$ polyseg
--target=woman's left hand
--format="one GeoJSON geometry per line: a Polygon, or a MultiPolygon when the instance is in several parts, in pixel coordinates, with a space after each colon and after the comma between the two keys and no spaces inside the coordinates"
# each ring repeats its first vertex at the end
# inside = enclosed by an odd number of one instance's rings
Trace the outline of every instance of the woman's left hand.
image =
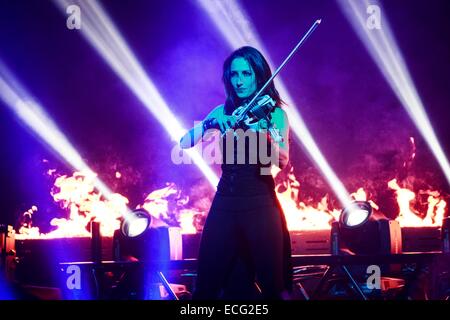
{"type": "Polygon", "coordinates": [[[267,130],[269,127],[269,123],[266,119],[262,119],[258,121],[258,131],[263,130],[267,130]]]}

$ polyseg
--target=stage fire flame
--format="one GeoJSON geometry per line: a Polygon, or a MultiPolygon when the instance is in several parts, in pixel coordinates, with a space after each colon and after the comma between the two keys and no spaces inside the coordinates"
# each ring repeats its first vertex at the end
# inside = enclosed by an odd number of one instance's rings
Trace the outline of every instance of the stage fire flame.
{"type": "MultiPolygon", "coordinates": [[[[127,209],[128,199],[120,194],[114,194],[107,199],[94,188],[94,177],[76,171],[71,177],[61,176],[56,179],[54,184],[57,191],[52,193],[53,199],[69,212],[69,218],[55,218],[49,223],[57,229],[45,234],[41,233],[38,227],[32,225],[32,215],[38,211],[37,207],[33,206],[23,214],[22,225],[16,236],[17,239],[44,239],[74,237],[90,237],[89,225],[91,221],[100,222],[102,235],[108,237],[112,237],[115,230],[120,227],[120,219],[127,209]]],[[[170,183],[166,187],[151,192],[138,208],[145,208],[154,218],[153,225],[179,226],[184,234],[193,234],[201,231],[207,212],[190,206],[188,196],[182,196],[181,190],[177,189],[176,184],[170,183]]],[[[296,178],[291,167],[283,180],[283,188],[276,187],[277,195],[285,215],[289,230],[328,230],[332,221],[339,218],[340,210],[335,208],[330,209],[329,198],[325,196],[314,206],[306,204],[299,200],[300,183],[296,178]]],[[[416,201],[416,194],[411,190],[400,186],[395,178],[387,183],[387,187],[395,191],[399,212],[396,220],[404,227],[440,226],[445,213],[446,203],[439,192],[430,190],[420,191],[420,196],[427,196],[426,212],[422,213],[414,209],[412,204],[416,201]]],[[[367,195],[363,188],[360,188],[350,196],[355,200],[367,201],[367,195]]],[[[272,173],[275,177],[281,170],[274,167],[272,173]]],[[[374,208],[378,209],[377,204],[369,200],[374,208]]]]}

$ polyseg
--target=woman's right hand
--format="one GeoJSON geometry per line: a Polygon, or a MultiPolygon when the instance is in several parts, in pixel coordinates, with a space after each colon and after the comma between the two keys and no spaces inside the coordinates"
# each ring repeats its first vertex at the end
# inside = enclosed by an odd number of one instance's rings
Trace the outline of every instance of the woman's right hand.
{"type": "Polygon", "coordinates": [[[215,122],[222,133],[224,133],[228,130],[234,128],[236,121],[237,120],[235,116],[231,115],[227,115],[222,112],[214,115],[215,122]]]}

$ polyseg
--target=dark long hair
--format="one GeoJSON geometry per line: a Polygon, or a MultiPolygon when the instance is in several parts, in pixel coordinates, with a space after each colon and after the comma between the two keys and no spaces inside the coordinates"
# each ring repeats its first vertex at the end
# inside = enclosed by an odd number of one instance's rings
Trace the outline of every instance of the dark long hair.
{"type": "MultiPolygon", "coordinates": [[[[235,109],[243,104],[243,102],[236,94],[231,82],[231,64],[234,59],[240,57],[245,59],[253,69],[257,83],[255,93],[259,91],[268,79],[271,77],[272,73],[266,60],[262,54],[255,48],[248,46],[244,46],[234,51],[225,61],[223,65],[223,74],[222,78],[225,88],[226,93],[225,110],[225,114],[231,114],[235,109]]],[[[278,92],[275,87],[273,80],[266,88],[262,94],[262,95],[267,94],[271,96],[276,102],[277,107],[285,103],[283,103],[278,92]]]]}

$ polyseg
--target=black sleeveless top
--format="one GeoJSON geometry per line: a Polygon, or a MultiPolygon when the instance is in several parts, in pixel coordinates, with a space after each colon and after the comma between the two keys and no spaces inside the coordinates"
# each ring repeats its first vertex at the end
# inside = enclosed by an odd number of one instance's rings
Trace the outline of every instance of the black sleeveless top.
{"type": "Polygon", "coordinates": [[[217,194],[227,196],[253,196],[273,194],[275,186],[273,178],[270,172],[271,165],[270,158],[271,153],[270,144],[265,135],[249,129],[244,125],[236,129],[236,134],[231,133],[225,134],[221,141],[222,161],[222,175],[217,188],[217,194]]]}

